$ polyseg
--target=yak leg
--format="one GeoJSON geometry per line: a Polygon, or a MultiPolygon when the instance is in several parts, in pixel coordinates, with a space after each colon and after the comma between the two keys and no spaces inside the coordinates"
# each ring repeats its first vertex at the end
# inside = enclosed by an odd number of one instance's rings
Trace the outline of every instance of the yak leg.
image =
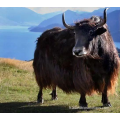
{"type": "Polygon", "coordinates": [[[42,96],[43,96],[42,89],[43,88],[40,88],[37,98],[37,102],[40,103],[44,103],[44,100],[42,96]]]}
{"type": "Polygon", "coordinates": [[[81,94],[81,96],[79,102],[79,106],[83,108],[86,108],[87,106],[87,104],[85,94],[81,94]]]}
{"type": "Polygon", "coordinates": [[[56,86],[54,86],[51,94],[50,95],[52,96],[52,100],[57,100],[58,98],[57,97],[56,86]]]}
{"type": "Polygon", "coordinates": [[[102,102],[104,107],[111,107],[111,105],[108,99],[107,89],[107,85],[106,83],[104,90],[102,94],[102,101],[100,102],[102,102]]]}

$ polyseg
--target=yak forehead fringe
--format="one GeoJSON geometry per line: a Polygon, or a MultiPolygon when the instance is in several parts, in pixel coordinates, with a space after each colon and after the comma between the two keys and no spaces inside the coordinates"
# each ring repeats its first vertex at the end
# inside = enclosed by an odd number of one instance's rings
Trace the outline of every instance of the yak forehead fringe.
{"type": "MultiPolygon", "coordinates": [[[[36,78],[36,80],[39,86],[43,88],[50,87],[54,85],[56,85],[66,92],[68,93],[73,91],[74,92],[84,93],[90,95],[95,91],[99,92],[103,92],[103,91],[106,81],[108,82],[108,89],[114,93],[117,81],[119,69],[119,59],[117,51],[115,47],[111,36],[108,30],[103,34],[99,36],[97,36],[91,41],[88,49],[89,53],[88,56],[81,58],[76,58],[76,57],[72,55],[72,50],[75,44],[75,40],[73,30],[57,28],[53,28],[44,32],[38,39],[34,56],[33,66],[36,78]]],[[[86,20],[86,23],[90,22],[90,20],[86,20]]],[[[103,26],[107,29],[107,24],[103,26]]]]}
{"type": "Polygon", "coordinates": [[[96,22],[91,20],[92,19],[83,19],[85,20],[77,21],[75,23],[76,26],[80,26],[84,24],[88,24],[88,25],[93,27],[96,26],[96,22]]]}

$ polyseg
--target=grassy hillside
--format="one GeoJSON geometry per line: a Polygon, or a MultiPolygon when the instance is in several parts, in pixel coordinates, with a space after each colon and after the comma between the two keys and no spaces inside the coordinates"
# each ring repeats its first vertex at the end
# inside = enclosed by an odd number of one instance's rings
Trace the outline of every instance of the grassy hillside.
{"type": "Polygon", "coordinates": [[[35,112],[44,113],[50,113],[55,112],[59,113],[72,112],[77,113],[77,112],[81,113],[82,112],[87,113],[100,112],[104,113],[109,112],[120,112],[120,84],[118,84],[117,89],[117,94],[119,95],[113,95],[109,96],[110,101],[112,105],[112,107],[110,108],[103,108],[99,107],[102,106],[101,101],[101,95],[96,95],[89,97],[87,96],[88,107],[91,109],[87,110],[80,110],[78,104],[79,99],[80,95],[76,93],[71,94],[67,95],[68,94],[63,93],[63,91],[57,88],[58,96],[58,100],[56,101],[51,101],[51,96],[48,94],[52,91],[49,89],[43,90],[44,104],[41,105],[36,103],[37,94],[39,89],[37,85],[35,80],[33,71],[32,66],[32,61],[30,62],[21,61],[17,60],[8,59],[0,58],[0,112],[3,113],[13,112],[14,113],[18,112],[23,113],[27,112],[31,113],[32,112],[37,113],[35,112]],[[98,107],[97,109],[93,109],[93,107],[98,107]]]}

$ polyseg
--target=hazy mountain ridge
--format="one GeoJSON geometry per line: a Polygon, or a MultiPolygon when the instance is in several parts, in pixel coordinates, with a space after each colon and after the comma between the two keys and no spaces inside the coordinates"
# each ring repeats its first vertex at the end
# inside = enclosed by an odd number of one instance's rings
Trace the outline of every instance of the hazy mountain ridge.
{"type": "MultiPolygon", "coordinates": [[[[60,27],[64,28],[62,21],[62,13],[59,14],[55,16],[50,18],[43,21],[37,26],[30,30],[30,31],[35,32],[42,32],[48,29],[50,29],[54,27],[60,27]]],[[[85,14],[86,13],[88,12],[80,13],[80,14],[76,12],[70,10],[66,10],[68,11],[65,11],[65,18],[67,23],[73,25],[71,24],[75,24],[73,23],[83,18],[85,14]],[[81,13],[81,17],[80,15],[81,13]]]]}
{"type": "MultiPolygon", "coordinates": [[[[87,18],[89,18],[94,15],[98,16],[102,16],[103,14],[103,10],[105,9],[102,8],[97,10],[96,10],[92,12],[77,12],[79,11],[75,12],[70,10],[65,11],[65,19],[68,24],[74,24],[74,22],[87,18]]],[[[34,32],[38,31],[36,32],[41,32],[45,31],[47,28],[50,29],[48,26],[50,26],[52,24],[51,28],[55,26],[56,24],[60,25],[57,27],[61,27],[61,25],[63,29],[62,18],[62,14],[62,13],[55,16],[50,18],[43,21],[37,26],[34,28],[30,30],[34,32]],[[46,28],[46,29],[42,29],[45,28],[46,28]]]]}
{"type": "MultiPolygon", "coordinates": [[[[110,31],[115,42],[120,42],[120,8],[116,8],[112,7],[114,8],[110,8],[107,13],[107,21],[108,27],[110,31]]],[[[103,18],[103,14],[104,8],[103,8],[96,10],[92,12],[91,13],[87,12],[80,13],[80,14],[73,11],[67,10],[65,13],[65,19],[68,24],[74,24],[75,21],[80,20],[87,18],[91,18],[90,17],[95,15],[96,16],[102,16],[103,18]]],[[[30,30],[30,31],[35,32],[43,32],[48,29],[50,29],[57,26],[57,27],[61,27],[64,28],[62,22],[62,14],[63,13],[59,14],[53,17],[42,22],[37,26],[31,29],[30,30]]]]}
{"type": "Polygon", "coordinates": [[[0,17],[0,26],[7,26],[11,25],[16,26],[14,25],[19,25],[17,22],[13,21],[10,20],[1,16],[0,17]]]}
{"type": "MultiPolygon", "coordinates": [[[[70,24],[74,24],[75,21],[80,20],[87,18],[89,18],[94,15],[95,16],[103,16],[103,14],[104,8],[99,8],[101,9],[95,10],[92,12],[87,12],[81,11],[83,12],[75,11],[77,12],[69,10],[65,11],[65,18],[67,23],[70,24]]],[[[59,14],[55,16],[45,20],[40,23],[37,27],[38,30],[38,27],[43,28],[41,27],[46,27],[46,29],[48,25],[49,26],[51,24],[60,24],[61,27],[62,24],[62,13],[59,14]]],[[[116,7],[112,7],[107,11],[107,15],[108,14],[116,10],[120,10],[120,8],[116,7]]],[[[35,28],[34,29],[35,31],[35,28]]]]}
{"type": "MultiPolygon", "coordinates": [[[[39,21],[43,19],[41,15],[37,13],[34,12],[34,11],[27,9],[29,8],[19,7],[0,7],[0,16],[6,19],[11,20],[7,23],[9,23],[9,25],[14,25],[11,21],[18,23],[16,24],[19,25],[35,25],[33,24],[37,25],[37,23],[41,22],[39,21]]],[[[2,24],[1,21],[0,24],[2,24]]]]}
{"type": "Polygon", "coordinates": [[[114,40],[114,41],[119,42],[120,42],[120,10],[115,10],[117,11],[114,11],[109,14],[108,15],[108,19],[107,23],[112,36],[114,40]]]}
{"type": "Polygon", "coordinates": [[[4,26],[7,25],[5,26],[9,25],[12,26],[17,25],[21,26],[20,25],[30,26],[37,25],[44,20],[54,16],[57,14],[61,13],[59,12],[57,12],[45,14],[39,14],[27,8],[23,7],[0,7],[0,25],[4,26]]]}
{"type": "Polygon", "coordinates": [[[38,27],[35,26],[34,28],[34,26],[29,28],[30,31],[36,32],[40,31],[38,32],[42,32],[48,29],[54,28],[55,27],[59,27],[64,28],[64,26],[60,24],[59,24],[55,23],[57,24],[53,24],[46,26],[48,27],[42,27],[36,26],[38,27]]]}

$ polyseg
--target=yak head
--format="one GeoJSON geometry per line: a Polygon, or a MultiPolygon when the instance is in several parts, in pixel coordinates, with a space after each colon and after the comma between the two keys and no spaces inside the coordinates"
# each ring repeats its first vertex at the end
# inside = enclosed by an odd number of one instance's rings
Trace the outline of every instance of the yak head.
{"type": "Polygon", "coordinates": [[[90,42],[96,37],[99,35],[104,34],[102,33],[106,32],[106,30],[103,26],[105,23],[106,25],[107,15],[106,17],[106,12],[108,8],[107,7],[104,11],[104,17],[103,19],[99,17],[95,16],[91,17],[90,19],[86,19],[82,21],[78,22],[76,22],[74,26],[71,26],[66,23],[64,17],[64,13],[62,16],[62,21],[64,26],[69,29],[74,29],[75,37],[75,45],[72,50],[73,55],[75,55],[77,57],[82,57],[87,55],[88,54],[88,50],[90,42]]]}

